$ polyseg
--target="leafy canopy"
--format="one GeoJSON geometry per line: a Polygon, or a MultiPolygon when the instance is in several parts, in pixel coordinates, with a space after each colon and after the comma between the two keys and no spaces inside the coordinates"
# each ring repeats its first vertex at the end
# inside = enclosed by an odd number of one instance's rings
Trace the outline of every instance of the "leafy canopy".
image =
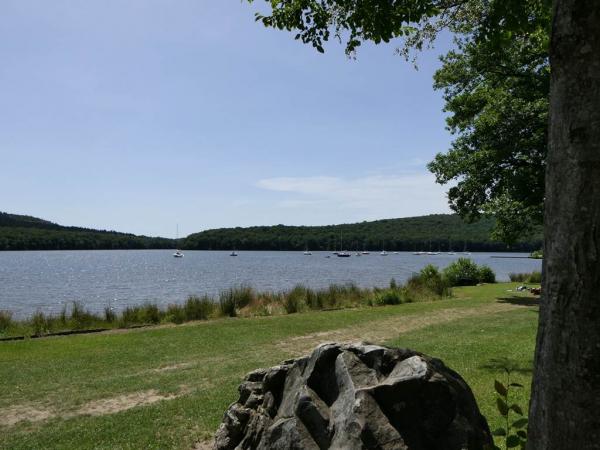
{"type": "Polygon", "coordinates": [[[387,42],[398,37],[404,41],[398,52],[407,57],[412,49],[420,50],[426,43],[432,43],[441,29],[449,29],[456,37],[456,48],[442,58],[443,68],[436,73],[434,87],[443,90],[446,103],[445,110],[450,113],[448,128],[456,137],[448,153],[439,153],[429,166],[439,183],[457,183],[448,190],[450,206],[463,217],[476,221],[482,214],[496,217],[495,237],[508,243],[513,243],[534,231],[541,224],[544,192],[544,169],[546,153],[549,82],[548,54],[551,2],[545,0],[266,0],[272,9],[269,15],[257,14],[256,18],[266,26],[296,32],[295,38],[312,45],[321,53],[324,45],[332,36],[345,43],[347,54],[353,55],[362,41],[387,42]]]}
{"type": "MultiPolygon", "coordinates": [[[[485,30],[476,28],[456,37],[457,49],[442,57],[443,67],[435,73],[434,88],[444,90],[445,110],[451,114],[447,120],[449,130],[456,136],[448,153],[439,153],[428,166],[440,184],[456,181],[456,185],[450,188],[448,194],[451,207],[463,217],[474,220],[485,214],[496,216],[495,237],[509,243],[514,243],[525,234],[529,234],[542,222],[544,191],[544,174],[547,144],[548,104],[550,73],[548,56],[550,11],[541,3],[531,8],[528,28],[517,32],[501,32],[496,39],[490,39],[485,30]]],[[[493,15],[493,8],[484,11],[488,17],[493,15]]]]}
{"type": "MultiPolygon", "coordinates": [[[[400,1],[378,0],[266,0],[271,6],[271,15],[256,14],[256,20],[262,22],[265,26],[290,31],[297,31],[295,38],[312,45],[320,52],[324,52],[324,42],[328,41],[332,35],[340,40],[346,39],[346,52],[351,55],[363,41],[371,41],[375,43],[388,42],[393,39],[411,34],[414,30],[409,24],[413,22],[419,22],[438,15],[451,3],[445,0],[406,0],[400,1]]],[[[255,0],[249,0],[250,4],[255,0]]]]}

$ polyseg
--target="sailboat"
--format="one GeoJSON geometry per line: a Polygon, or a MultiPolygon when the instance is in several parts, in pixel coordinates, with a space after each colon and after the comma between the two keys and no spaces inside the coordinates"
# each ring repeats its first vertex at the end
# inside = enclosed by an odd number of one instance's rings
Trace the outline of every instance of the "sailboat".
{"type": "MultiPolygon", "coordinates": [[[[177,248],[173,254],[173,257],[178,258],[183,258],[184,256],[184,254],[178,249],[177,248]]],[[[178,243],[179,239],[178,232],[178,225],[177,223],[176,239],[176,243],[178,243]]],[[[178,245],[177,246],[178,248],[178,245]]]]}
{"type": "Polygon", "coordinates": [[[456,254],[452,249],[451,241],[449,238],[448,243],[448,250],[447,254],[450,255],[454,255],[456,254]]]}
{"type": "Polygon", "coordinates": [[[436,253],[431,250],[431,239],[429,242],[429,252],[428,250],[427,255],[436,255],[436,253]]]}
{"type": "Polygon", "coordinates": [[[343,250],[343,235],[341,231],[340,234],[340,252],[337,253],[337,256],[340,257],[350,257],[351,255],[351,254],[343,250]]]}
{"type": "Polygon", "coordinates": [[[381,250],[380,255],[385,256],[389,255],[388,254],[385,250],[384,247],[384,243],[382,240],[382,252],[381,250]]]}
{"type": "Polygon", "coordinates": [[[471,255],[471,254],[467,249],[467,243],[465,240],[463,254],[467,255],[471,255]]]}

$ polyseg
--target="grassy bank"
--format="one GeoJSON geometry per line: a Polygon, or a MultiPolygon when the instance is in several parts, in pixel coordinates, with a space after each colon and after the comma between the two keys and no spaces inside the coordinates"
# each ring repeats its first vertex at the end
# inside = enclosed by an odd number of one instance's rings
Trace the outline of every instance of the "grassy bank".
{"type": "Polygon", "coordinates": [[[10,311],[0,311],[0,338],[17,336],[38,337],[69,331],[126,328],[163,324],[179,324],[192,321],[217,319],[225,317],[249,317],[291,314],[300,312],[398,304],[442,299],[451,296],[451,291],[448,284],[442,281],[440,274],[436,271],[432,273],[423,273],[415,275],[403,285],[398,284],[392,279],[388,287],[367,289],[352,284],[340,285],[332,285],[324,289],[312,289],[302,285],[298,285],[289,291],[277,292],[260,292],[248,286],[239,286],[222,291],[218,297],[204,296],[191,296],[182,304],[172,304],[163,309],[152,303],[128,307],[119,312],[107,307],[102,314],[92,313],[76,302],[64,306],[59,315],[49,315],[39,311],[26,320],[13,320],[10,311]]]}
{"type": "Polygon", "coordinates": [[[309,311],[295,314],[246,318],[223,318],[206,322],[86,335],[0,343],[0,378],[3,388],[0,394],[0,448],[13,449],[48,448],[188,448],[212,435],[227,405],[237,398],[237,386],[242,376],[252,369],[273,365],[287,358],[305,353],[322,341],[366,340],[410,347],[441,358],[468,381],[492,427],[501,424],[494,407],[493,379],[500,376],[504,359],[516,367],[515,379],[527,387],[516,400],[526,405],[537,318],[535,300],[525,294],[510,292],[517,284],[502,284],[455,288],[454,298],[441,301],[317,312],[309,311]]]}
{"type": "Polygon", "coordinates": [[[324,289],[313,289],[299,284],[289,291],[277,292],[259,292],[249,286],[235,287],[222,291],[218,297],[204,296],[191,296],[182,304],[172,304],[165,308],[149,303],[143,305],[127,307],[120,313],[106,306],[103,315],[92,313],[76,302],[64,306],[60,315],[48,315],[38,310],[30,319],[13,321],[11,312],[0,310],[0,339],[19,337],[39,337],[77,331],[101,330],[163,324],[181,324],[185,322],[242,316],[247,317],[280,315],[310,311],[379,306],[438,300],[450,297],[454,286],[472,285],[495,282],[495,273],[488,266],[478,266],[468,259],[460,258],[441,271],[433,265],[428,265],[408,279],[402,286],[392,279],[388,287],[367,289],[351,284],[330,286],[324,289]]]}

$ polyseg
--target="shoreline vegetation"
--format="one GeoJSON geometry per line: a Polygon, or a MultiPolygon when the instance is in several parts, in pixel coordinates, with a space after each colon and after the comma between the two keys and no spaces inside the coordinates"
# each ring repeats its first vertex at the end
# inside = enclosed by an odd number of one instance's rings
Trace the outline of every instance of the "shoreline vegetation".
{"type": "Polygon", "coordinates": [[[443,214],[326,226],[286,226],[282,225],[212,229],[193,234],[178,240],[168,238],[141,236],[113,231],[64,226],[34,217],[0,212],[0,251],[43,250],[100,250],[123,249],[173,249],[177,246],[183,250],[258,250],[315,251],[339,250],[342,232],[346,250],[363,250],[378,251],[384,248],[389,251],[475,251],[530,252],[541,247],[542,236],[540,229],[509,248],[504,244],[490,238],[494,223],[493,219],[485,218],[475,223],[466,223],[459,216],[452,214],[443,214]]]}
{"type": "MultiPolygon", "coordinates": [[[[242,285],[222,291],[218,296],[189,296],[183,304],[172,304],[164,308],[152,303],[126,307],[120,313],[107,306],[102,314],[89,312],[81,303],[75,302],[65,306],[58,315],[46,314],[39,310],[26,320],[13,320],[11,311],[0,311],[0,338],[5,340],[43,337],[53,335],[135,328],[163,324],[180,324],[186,322],[208,320],[231,317],[248,317],[282,315],[308,311],[320,311],[389,305],[440,300],[452,297],[452,288],[456,286],[466,286],[484,283],[495,283],[495,274],[488,266],[478,266],[469,259],[460,258],[442,271],[430,264],[401,285],[392,279],[386,288],[361,288],[353,284],[339,285],[333,284],[323,289],[313,289],[299,284],[289,291],[273,292],[260,292],[249,286],[242,285]]],[[[517,274],[527,281],[529,274],[517,274]]]]}
{"type": "MultiPolygon", "coordinates": [[[[441,359],[467,381],[492,431],[507,424],[497,410],[494,380],[503,380],[507,369],[511,369],[511,381],[526,386],[510,394],[511,403],[522,405],[526,415],[537,321],[538,300],[527,291],[516,291],[518,283],[497,283],[453,288],[451,299],[368,308],[341,309],[327,312],[313,311],[267,317],[192,322],[183,326],[164,326],[142,328],[133,332],[112,332],[47,339],[30,339],[0,344],[0,359],[11,364],[0,364],[0,376],[4,388],[0,397],[0,449],[11,450],[85,448],[164,448],[176,449],[208,448],[227,407],[239,397],[238,387],[245,374],[260,367],[270,367],[308,353],[318,344],[326,341],[351,342],[361,341],[413,349],[441,359]]],[[[504,437],[498,437],[495,444],[503,448],[504,437]]]]}

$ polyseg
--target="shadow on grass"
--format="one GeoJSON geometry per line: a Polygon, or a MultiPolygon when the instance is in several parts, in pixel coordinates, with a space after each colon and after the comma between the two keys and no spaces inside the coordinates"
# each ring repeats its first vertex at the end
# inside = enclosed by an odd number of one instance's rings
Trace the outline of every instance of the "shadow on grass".
{"type": "Polygon", "coordinates": [[[492,358],[487,363],[478,367],[481,369],[487,370],[492,372],[503,371],[507,370],[513,373],[518,373],[526,375],[531,375],[533,370],[533,361],[529,361],[528,363],[523,363],[519,361],[512,360],[508,358],[492,358]]]}
{"type": "Polygon", "coordinates": [[[498,302],[521,306],[540,306],[540,297],[531,297],[513,296],[510,297],[506,297],[498,298],[498,302]]]}

